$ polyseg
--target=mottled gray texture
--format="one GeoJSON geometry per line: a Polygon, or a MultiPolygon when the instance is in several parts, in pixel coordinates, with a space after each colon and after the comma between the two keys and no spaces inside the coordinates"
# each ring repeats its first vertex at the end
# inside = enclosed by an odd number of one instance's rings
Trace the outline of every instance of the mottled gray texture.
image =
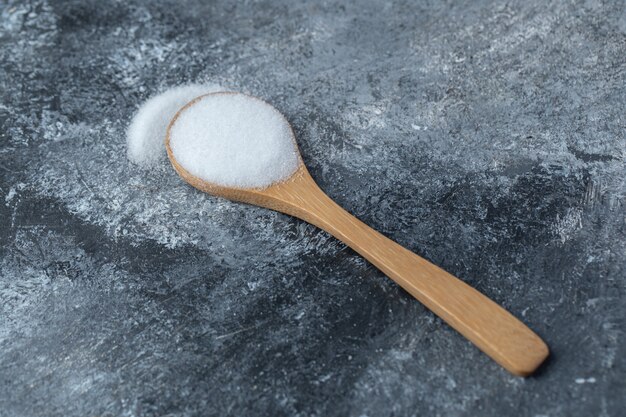
{"type": "Polygon", "coordinates": [[[251,2],[13,1],[0,3],[0,416],[318,415],[323,416],[620,416],[626,406],[626,223],[626,120],[626,18],[623,1],[433,2],[251,2]],[[210,198],[185,185],[167,165],[155,172],[145,172],[126,161],[124,132],[137,105],[158,90],[186,82],[214,82],[267,99],[290,119],[312,175],[333,198],[372,226],[473,285],[523,319],[548,342],[553,356],[535,377],[522,379],[509,375],[356,254],[316,228],[280,214],[210,198]]]}

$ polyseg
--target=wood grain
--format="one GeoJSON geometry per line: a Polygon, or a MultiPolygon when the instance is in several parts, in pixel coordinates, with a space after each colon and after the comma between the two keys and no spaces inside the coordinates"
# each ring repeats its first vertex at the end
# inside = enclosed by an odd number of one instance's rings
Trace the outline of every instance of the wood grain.
{"type": "MultiPolygon", "coordinates": [[[[167,153],[174,168],[183,179],[196,188],[213,195],[268,208],[294,216],[317,226],[336,237],[365,258],[502,366],[515,375],[526,376],[536,370],[549,354],[548,346],[531,330],[507,311],[476,290],[457,278],[382,235],[342,209],[319,188],[302,162],[294,174],[285,181],[263,189],[241,189],[224,187],[209,183],[190,174],[176,160],[169,146],[169,127],[166,142],[167,153]]],[[[170,124],[170,128],[180,113],[194,101],[179,111],[170,124]]]]}

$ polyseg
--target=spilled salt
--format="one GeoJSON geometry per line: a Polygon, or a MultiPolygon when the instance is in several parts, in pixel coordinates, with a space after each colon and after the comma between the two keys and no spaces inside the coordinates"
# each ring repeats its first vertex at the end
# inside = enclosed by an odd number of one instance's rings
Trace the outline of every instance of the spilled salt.
{"type": "Polygon", "coordinates": [[[250,188],[263,188],[287,178],[296,171],[300,162],[291,126],[280,112],[262,100],[238,93],[219,93],[205,96],[181,111],[171,126],[169,134],[169,142],[172,153],[177,162],[192,175],[211,183],[227,187],[250,188]]]}
{"type": "Polygon", "coordinates": [[[191,84],[173,88],[151,98],[142,105],[135,115],[127,131],[127,146],[128,158],[133,162],[146,168],[155,166],[165,160],[166,153],[164,143],[167,127],[170,121],[177,111],[187,103],[200,95],[226,90],[218,85],[212,84],[191,84]]]}

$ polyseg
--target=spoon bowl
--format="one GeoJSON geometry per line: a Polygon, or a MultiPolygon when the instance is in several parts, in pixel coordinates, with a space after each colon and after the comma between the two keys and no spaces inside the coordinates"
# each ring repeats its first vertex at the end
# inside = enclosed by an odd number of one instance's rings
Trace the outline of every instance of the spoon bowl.
{"type": "Polygon", "coordinates": [[[172,128],[183,113],[207,96],[240,93],[212,93],[195,99],[179,110],[170,123],[167,132],[165,143],[168,156],[176,172],[189,184],[202,191],[215,196],[272,209],[299,218],[324,230],[346,244],[370,262],[511,373],[521,376],[527,376],[536,370],[549,354],[548,346],[531,330],[511,314],[481,293],[447,272],[422,258],[371,228],[344,210],[321,190],[310,175],[300,156],[298,168],[287,178],[263,188],[227,187],[207,181],[190,173],[176,158],[170,144],[172,128]]]}

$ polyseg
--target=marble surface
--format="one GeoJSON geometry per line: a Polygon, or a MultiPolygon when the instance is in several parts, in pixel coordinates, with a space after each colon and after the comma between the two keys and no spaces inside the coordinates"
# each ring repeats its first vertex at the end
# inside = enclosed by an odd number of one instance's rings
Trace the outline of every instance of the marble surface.
{"type": "Polygon", "coordinates": [[[350,3],[330,1],[4,1],[0,3],[0,410],[1,416],[284,416],[619,416],[626,406],[626,223],[625,115],[626,111],[626,15],[623,1],[491,2],[363,1],[350,3]],[[288,117],[294,128],[305,161],[323,189],[347,209],[383,233],[463,279],[520,317],[550,344],[552,357],[533,378],[521,379],[508,374],[355,253],[320,230],[285,215],[211,198],[185,185],[166,163],[152,171],[144,171],[126,161],[125,129],[140,103],[163,88],[191,82],[217,83],[267,99],[288,117]]]}

